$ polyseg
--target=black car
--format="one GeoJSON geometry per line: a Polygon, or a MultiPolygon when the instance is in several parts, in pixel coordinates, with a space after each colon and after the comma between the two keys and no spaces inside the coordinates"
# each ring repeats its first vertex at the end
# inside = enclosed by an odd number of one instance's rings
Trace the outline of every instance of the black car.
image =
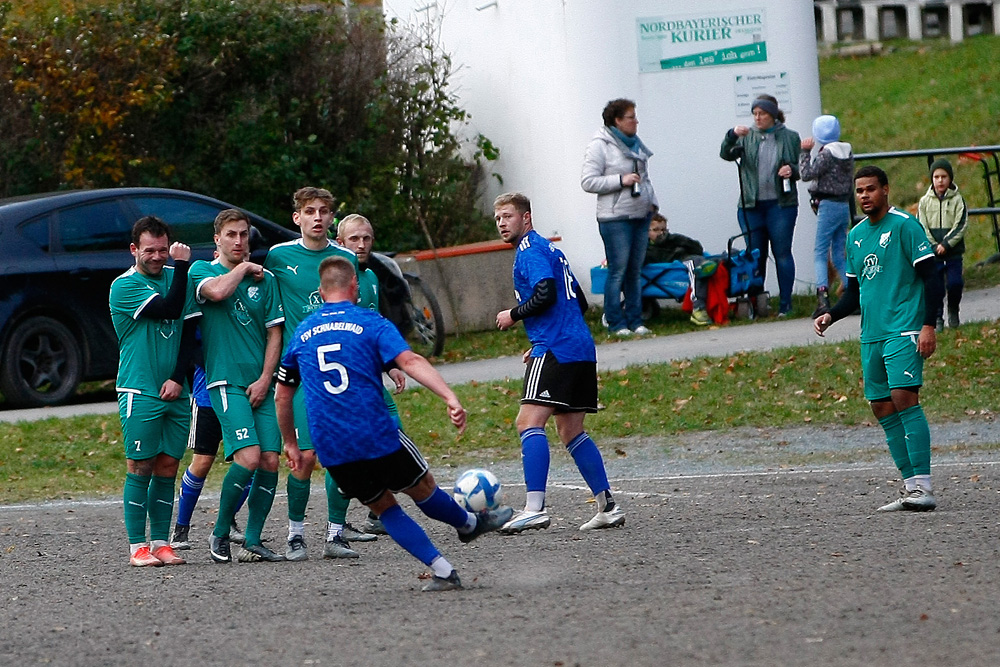
{"type": "MultiPolygon", "coordinates": [[[[155,215],[171,225],[176,239],[191,246],[194,260],[213,258],[213,221],[219,211],[234,207],[222,201],[189,192],[152,188],[121,188],[58,193],[0,200],[0,391],[9,406],[30,407],[56,404],[72,396],[81,381],[115,378],[117,372],[118,347],[109,312],[108,298],[111,281],[135,263],[129,249],[131,226],[142,216],[155,215]]],[[[252,224],[251,245],[254,261],[261,261],[270,245],[299,237],[298,233],[247,211],[252,224]]]]}

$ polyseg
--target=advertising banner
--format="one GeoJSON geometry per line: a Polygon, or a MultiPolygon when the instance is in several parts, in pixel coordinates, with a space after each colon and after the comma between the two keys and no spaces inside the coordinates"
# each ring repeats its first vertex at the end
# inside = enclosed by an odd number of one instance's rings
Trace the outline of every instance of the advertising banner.
{"type": "Polygon", "coordinates": [[[641,17],[636,20],[639,66],[640,73],[679,69],[767,62],[766,22],[764,8],[736,11],[706,11],[695,14],[664,17],[641,17]]]}

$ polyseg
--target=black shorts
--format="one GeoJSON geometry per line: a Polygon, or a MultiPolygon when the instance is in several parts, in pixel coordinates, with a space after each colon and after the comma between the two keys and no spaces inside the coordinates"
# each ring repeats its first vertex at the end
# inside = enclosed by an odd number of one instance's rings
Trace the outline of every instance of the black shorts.
{"type": "Polygon", "coordinates": [[[542,405],[554,407],[556,413],[570,413],[577,412],[596,413],[598,398],[597,367],[595,362],[579,362],[559,363],[551,352],[546,352],[543,357],[530,357],[527,362],[521,403],[542,405]]]}
{"type": "Polygon", "coordinates": [[[192,402],[192,413],[188,444],[188,448],[193,450],[195,454],[213,456],[217,455],[222,437],[222,428],[215,411],[210,407],[202,407],[192,402]]]}
{"type": "Polygon", "coordinates": [[[396,493],[406,490],[418,483],[428,470],[428,465],[413,442],[400,429],[399,434],[400,448],[390,454],[377,458],[351,462],[330,467],[329,472],[337,484],[342,495],[348,498],[356,498],[365,505],[377,500],[386,490],[396,493]]]}

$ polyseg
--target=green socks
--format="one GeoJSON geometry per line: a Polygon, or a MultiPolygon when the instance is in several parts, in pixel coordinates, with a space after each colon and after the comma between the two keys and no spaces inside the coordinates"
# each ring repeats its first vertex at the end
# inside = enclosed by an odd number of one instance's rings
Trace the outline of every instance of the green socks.
{"type": "Polygon", "coordinates": [[[900,472],[903,480],[913,476],[913,467],[910,461],[906,440],[906,433],[899,413],[895,412],[879,421],[884,430],[889,450],[897,468],[900,472]]]}
{"type": "Polygon", "coordinates": [[[243,490],[253,473],[239,464],[234,462],[230,466],[223,482],[219,505],[219,509],[213,533],[217,537],[224,537],[228,535],[236,511],[243,494],[243,490]]]}
{"type": "Polygon", "coordinates": [[[350,503],[350,499],[343,496],[340,492],[337,485],[329,471],[327,471],[325,480],[328,504],[328,522],[336,524],[342,524],[346,523],[347,511],[350,503]]]}
{"type": "Polygon", "coordinates": [[[911,465],[913,475],[930,475],[931,441],[929,426],[921,405],[917,404],[898,413],[904,429],[908,458],[911,465]]]}
{"type": "Polygon", "coordinates": [[[150,541],[170,541],[170,527],[173,509],[175,478],[171,477],[163,477],[153,475],[148,488],[148,510],[150,537],[150,541]]]}
{"type": "Polygon", "coordinates": [[[130,544],[140,544],[146,542],[146,523],[149,491],[151,476],[142,476],[132,473],[127,473],[123,491],[123,509],[125,526],[130,544]]]}
{"type": "Polygon", "coordinates": [[[288,517],[290,521],[295,521],[300,522],[304,520],[306,510],[309,498],[311,485],[310,477],[304,480],[300,480],[292,474],[289,474],[287,480],[288,510],[288,517]]]}
{"type": "Polygon", "coordinates": [[[265,521],[273,503],[278,481],[278,473],[266,471],[258,468],[255,473],[247,502],[248,512],[248,517],[245,535],[245,544],[248,546],[261,545],[261,534],[265,521]]]}

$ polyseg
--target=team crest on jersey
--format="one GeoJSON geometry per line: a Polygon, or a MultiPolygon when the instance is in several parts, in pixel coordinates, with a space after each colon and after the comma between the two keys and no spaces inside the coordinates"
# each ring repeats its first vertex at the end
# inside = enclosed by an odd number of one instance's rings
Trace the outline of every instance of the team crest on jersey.
{"type": "Polygon", "coordinates": [[[878,258],[875,254],[868,254],[864,260],[864,264],[863,275],[865,279],[871,279],[881,272],[881,266],[879,265],[878,258]]]}
{"type": "Polygon", "coordinates": [[[323,302],[322,298],[317,289],[311,293],[308,298],[308,302],[304,310],[307,312],[311,312],[319,309],[323,302]]]}
{"type": "Polygon", "coordinates": [[[891,231],[887,231],[880,236],[879,242],[879,246],[883,248],[887,247],[889,243],[891,235],[891,231]]]}
{"type": "Polygon", "coordinates": [[[247,294],[248,298],[255,302],[260,300],[260,288],[254,285],[250,285],[247,290],[247,294]]]}
{"type": "Polygon", "coordinates": [[[170,339],[174,334],[174,328],[172,320],[163,319],[159,321],[158,328],[158,333],[165,339],[170,339]]]}
{"type": "Polygon", "coordinates": [[[240,299],[236,299],[233,307],[236,319],[241,325],[246,326],[250,325],[252,321],[250,314],[245,306],[240,299]]]}

